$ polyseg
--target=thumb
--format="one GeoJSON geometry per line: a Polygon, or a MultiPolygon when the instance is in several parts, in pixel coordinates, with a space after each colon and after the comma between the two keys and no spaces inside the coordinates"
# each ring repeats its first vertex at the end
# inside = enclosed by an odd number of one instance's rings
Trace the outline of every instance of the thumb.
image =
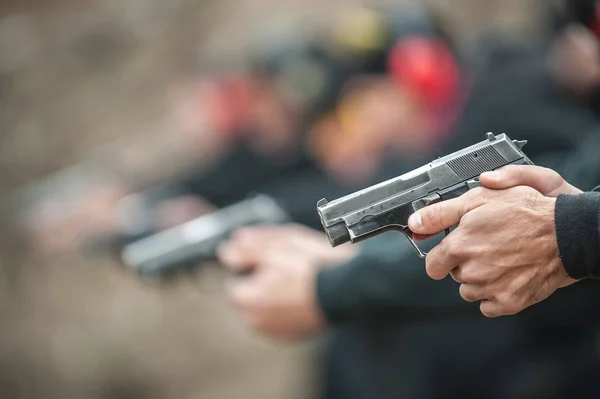
{"type": "Polygon", "coordinates": [[[569,194],[580,193],[581,191],[571,185],[562,178],[558,173],[551,169],[543,167],[530,165],[509,165],[496,171],[482,173],[479,180],[483,186],[492,189],[505,189],[517,186],[528,186],[535,189],[543,195],[554,197],[564,193],[569,194]]]}

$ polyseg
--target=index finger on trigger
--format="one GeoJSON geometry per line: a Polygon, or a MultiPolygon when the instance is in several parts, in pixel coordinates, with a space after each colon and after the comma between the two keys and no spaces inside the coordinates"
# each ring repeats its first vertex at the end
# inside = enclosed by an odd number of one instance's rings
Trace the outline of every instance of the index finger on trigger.
{"type": "Polygon", "coordinates": [[[478,198],[481,189],[475,189],[460,197],[448,200],[427,206],[411,215],[408,222],[410,230],[418,235],[431,235],[440,233],[453,226],[458,225],[462,217],[471,210],[477,208],[483,202],[483,198],[478,198]]]}

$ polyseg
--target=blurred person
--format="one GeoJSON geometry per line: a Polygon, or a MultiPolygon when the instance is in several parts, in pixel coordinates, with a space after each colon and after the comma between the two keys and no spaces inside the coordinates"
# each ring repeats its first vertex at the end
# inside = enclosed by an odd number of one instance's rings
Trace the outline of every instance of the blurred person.
{"type": "MultiPolygon", "coordinates": [[[[338,24],[334,24],[333,43],[302,40],[281,43],[265,54],[259,52],[251,67],[243,71],[224,72],[205,76],[192,85],[184,85],[171,96],[176,118],[190,148],[197,148],[200,154],[215,154],[211,162],[187,177],[164,183],[136,193],[123,182],[116,181],[101,189],[117,188],[118,195],[94,207],[90,207],[92,190],[72,200],[75,205],[57,204],[67,210],[76,209],[78,214],[55,228],[41,226],[40,242],[47,243],[60,228],[69,234],[60,234],[71,246],[100,233],[123,235],[126,242],[204,214],[210,207],[219,208],[241,200],[250,192],[264,192],[282,201],[296,222],[317,228],[318,220],[313,209],[317,186],[334,196],[357,188],[377,175],[381,178],[391,177],[395,171],[394,162],[379,162],[361,173],[351,173],[353,166],[371,159],[388,157],[392,131],[417,131],[401,118],[410,115],[415,103],[390,81],[383,78],[366,79],[361,76],[379,76],[387,70],[387,54],[394,42],[396,26],[402,26],[405,21],[390,21],[390,16],[375,10],[359,8],[345,14],[338,24]],[[324,151],[319,148],[323,140],[319,138],[314,145],[304,145],[305,133],[319,115],[338,113],[349,134],[339,142],[349,143],[348,149],[329,147],[329,152],[336,151],[346,155],[335,166],[336,173],[329,177],[322,164],[324,151]],[[356,149],[361,147],[359,131],[368,127],[368,120],[381,121],[373,130],[372,143],[378,143],[371,152],[357,153],[356,149]],[[396,107],[388,107],[400,96],[406,96],[405,111],[398,115],[396,107]],[[354,115],[356,110],[362,111],[358,118],[354,115]],[[347,180],[341,177],[350,175],[354,178],[347,180]],[[370,37],[367,41],[355,38],[370,37]]],[[[418,21],[416,28],[404,26],[404,31],[413,32],[423,30],[418,21]]],[[[414,112],[417,123],[424,119],[423,112],[414,112]]],[[[407,132],[405,142],[416,135],[407,132]]]]}
{"type": "MultiPolygon", "coordinates": [[[[349,16],[360,21],[351,23],[357,37],[365,36],[372,39],[355,43],[334,42],[330,53],[316,45],[284,51],[265,63],[264,69],[277,76],[274,80],[282,93],[294,89],[301,93],[304,86],[309,85],[313,74],[293,74],[294,70],[305,63],[321,65],[328,82],[321,90],[317,98],[308,96],[311,100],[299,100],[306,118],[300,124],[295,134],[297,146],[291,151],[276,152],[278,156],[265,156],[254,148],[259,141],[254,141],[257,129],[248,133],[249,139],[237,147],[232,157],[204,172],[179,183],[182,191],[203,197],[218,207],[237,201],[249,192],[263,192],[279,200],[295,222],[312,227],[319,227],[320,223],[314,209],[318,193],[330,193],[334,196],[358,188],[361,184],[394,176],[401,160],[419,152],[421,148],[435,148],[446,132],[440,127],[420,129],[430,121],[433,113],[420,103],[430,102],[441,108],[452,108],[459,89],[459,64],[451,55],[449,46],[440,49],[442,39],[428,41],[422,38],[434,37],[437,32],[428,24],[427,15],[420,15],[403,27],[402,34],[411,40],[419,36],[425,43],[425,48],[401,53],[408,60],[424,51],[428,54],[423,60],[416,62],[397,79],[390,78],[390,70],[401,69],[397,61],[392,68],[389,61],[391,49],[403,39],[390,40],[397,35],[388,33],[391,17],[379,12],[359,9],[349,16]],[[431,72],[431,63],[444,58],[454,82],[446,83],[444,98],[433,101],[432,97],[439,95],[440,77],[431,72]],[[289,82],[281,83],[280,76],[289,76],[289,82]],[[418,74],[425,64],[426,73],[418,74]],[[420,81],[408,89],[411,81],[420,81]]],[[[353,35],[337,35],[348,39],[353,35]]],[[[393,23],[403,26],[403,20],[393,23]]],[[[448,74],[447,68],[441,71],[448,74]]]]}
{"type": "MultiPolygon", "coordinates": [[[[308,144],[317,161],[338,181],[352,183],[370,181],[388,157],[392,157],[390,146],[398,142],[409,143],[410,137],[414,137],[413,133],[428,117],[407,94],[399,90],[385,77],[373,77],[357,80],[341,101],[336,111],[321,118],[311,130],[308,144]],[[391,132],[396,132],[398,136],[403,135],[406,139],[394,138],[391,132]]],[[[423,142],[435,141],[431,134],[424,130],[421,136],[423,142]]],[[[408,144],[402,150],[407,150],[408,144]]],[[[395,158],[401,158],[397,153],[395,158]]]]}
{"type": "Polygon", "coordinates": [[[364,180],[380,167],[386,159],[406,161],[439,146],[444,140],[462,106],[464,82],[463,67],[453,48],[452,42],[432,22],[428,14],[415,17],[416,26],[398,24],[403,28],[397,40],[390,46],[385,63],[385,75],[364,75],[353,78],[345,87],[340,102],[334,111],[326,114],[318,120],[309,132],[308,145],[318,162],[337,180],[350,182],[364,180]]]}
{"type": "MultiPolygon", "coordinates": [[[[218,76],[208,76],[191,85],[175,89],[170,95],[174,116],[188,146],[201,158],[213,158],[210,164],[203,166],[191,176],[151,187],[136,193],[129,186],[130,182],[116,177],[109,181],[103,180],[100,186],[88,188],[66,200],[43,200],[29,215],[29,227],[36,235],[37,240],[45,249],[74,250],[82,239],[121,231],[121,223],[134,223],[135,219],[127,222],[127,213],[144,215],[147,220],[141,222],[153,232],[191,219],[204,213],[204,200],[197,196],[202,195],[219,207],[241,199],[261,182],[275,179],[283,173],[310,167],[310,163],[298,148],[298,126],[301,122],[296,110],[284,101],[275,83],[281,84],[279,75],[286,75],[285,70],[306,59],[329,65],[330,70],[336,70],[335,60],[328,56],[324,49],[309,46],[294,50],[295,58],[284,62],[268,74],[263,75],[224,73],[218,76]],[[120,203],[123,199],[127,200],[123,208],[120,203]]],[[[338,90],[332,86],[323,90],[338,90]]]]}
{"type": "Polygon", "coordinates": [[[262,156],[284,158],[306,129],[318,116],[334,107],[344,86],[358,74],[384,72],[387,52],[395,39],[392,19],[381,10],[367,7],[344,7],[332,21],[331,31],[314,38],[300,27],[292,27],[282,31],[261,28],[257,45],[247,67],[240,72],[224,74],[220,71],[215,75],[202,77],[196,89],[191,89],[198,94],[190,99],[193,105],[188,108],[187,126],[198,129],[200,142],[207,130],[245,143],[262,156]]]}
{"type": "MultiPolygon", "coordinates": [[[[346,253],[340,258],[302,256],[302,252],[319,253],[316,249],[306,250],[309,240],[315,246],[317,232],[270,231],[274,245],[265,244],[264,233],[245,230],[221,250],[221,261],[233,268],[254,268],[252,279],[235,283],[230,292],[234,301],[249,322],[259,330],[278,337],[306,336],[321,331],[327,326],[335,327],[326,360],[325,398],[466,397],[593,397],[598,388],[592,376],[600,367],[597,355],[589,350],[595,340],[599,320],[594,316],[598,298],[596,287],[590,282],[583,282],[557,293],[547,301],[513,318],[488,320],[477,317],[477,310],[462,301],[453,282],[445,281],[436,287],[428,281],[412,249],[402,239],[387,234],[363,244],[359,254],[346,253]]],[[[535,51],[499,46],[488,48],[488,56],[476,80],[451,140],[445,144],[444,154],[465,147],[486,131],[506,131],[516,138],[529,140],[528,155],[538,164],[553,166],[559,171],[576,176],[574,183],[585,188],[598,181],[592,170],[582,174],[575,173],[577,165],[590,165],[597,156],[598,120],[589,101],[561,82],[552,58],[566,32],[561,30],[557,40],[535,51]]],[[[321,250],[331,250],[323,237],[321,250]]],[[[597,59],[586,58],[592,65],[597,59]]]]}

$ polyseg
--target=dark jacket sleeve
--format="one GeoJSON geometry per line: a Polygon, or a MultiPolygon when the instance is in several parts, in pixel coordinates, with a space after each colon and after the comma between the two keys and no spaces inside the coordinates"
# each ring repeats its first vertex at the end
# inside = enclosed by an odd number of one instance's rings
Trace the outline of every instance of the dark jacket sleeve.
{"type": "Polygon", "coordinates": [[[600,192],[594,192],[575,195],[561,195],[557,198],[555,210],[555,221],[557,241],[562,262],[569,276],[575,279],[590,278],[600,278],[600,192]]]}
{"type": "MultiPolygon", "coordinates": [[[[321,271],[317,278],[317,295],[320,306],[327,320],[333,325],[382,323],[388,320],[397,320],[400,315],[412,321],[425,318],[456,317],[457,311],[464,311],[477,316],[477,307],[462,300],[458,292],[458,285],[450,277],[442,281],[434,281],[426,275],[424,261],[419,258],[403,236],[398,233],[390,232],[364,242],[360,255],[347,264],[321,271]]],[[[440,238],[432,238],[422,247],[425,251],[440,242],[440,238]]]]}
{"type": "MultiPolygon", "coordinates": [[[[600,278],[600,193],[587,193],[580,195],[562,195],[557,198],[555,213],[555,220],[557,239],[561,258],[569,276],[576,279],[588,277],[600,278]]],[[[576,150],[563,155],[553,154],[537,163],[552,168],[557,171],[570,183],[584,190],[588,190],[600,181],[600,133],[597,129],[588,134],[586,138],[582,140],[576,150]]],[[[600,191],[600,186],[593,190],[600,191]]]]}

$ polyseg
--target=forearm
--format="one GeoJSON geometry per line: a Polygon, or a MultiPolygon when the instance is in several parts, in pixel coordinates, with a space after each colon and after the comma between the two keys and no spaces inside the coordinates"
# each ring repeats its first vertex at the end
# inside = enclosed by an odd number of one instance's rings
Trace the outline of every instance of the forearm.
{"type": "Polygon", "coordinates": [[[566,270],[570,277],[575,279],[590,278],[600,278],[600,191],[575,195],[562,195],[558,197],[556,202],[555,217],[556,233],[560,256],[566,270]]]}

